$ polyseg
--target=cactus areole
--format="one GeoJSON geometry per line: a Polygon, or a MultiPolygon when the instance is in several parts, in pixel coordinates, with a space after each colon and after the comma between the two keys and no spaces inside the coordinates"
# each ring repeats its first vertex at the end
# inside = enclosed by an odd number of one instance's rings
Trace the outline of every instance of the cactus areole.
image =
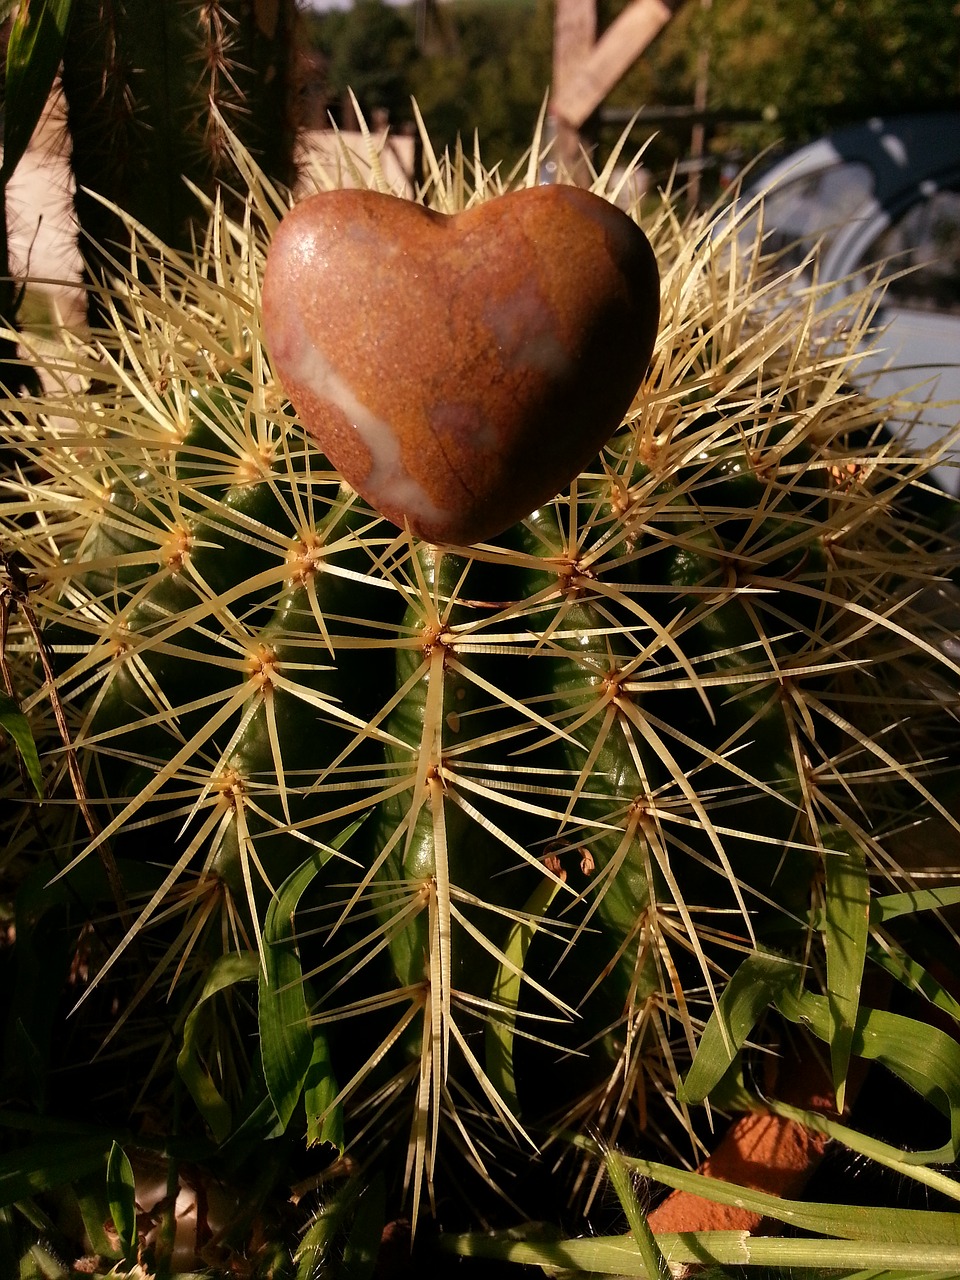
{"type": "Polygon", "coordinates": [[[624,418],[651,359],[659,318],[659,275],[651,245],[634,221],[612,204],[579,188],[556,186],[513,192],[458,214],[446,215],[388,195],[352,190],[321,193],[300,203],[283,219],[271,247],[264,284],[263,323],[273,365],[308,430],[351,485],[386,518],[431,542],[468,545],[493,537],[559,492],[593,459],[624,418]]]}

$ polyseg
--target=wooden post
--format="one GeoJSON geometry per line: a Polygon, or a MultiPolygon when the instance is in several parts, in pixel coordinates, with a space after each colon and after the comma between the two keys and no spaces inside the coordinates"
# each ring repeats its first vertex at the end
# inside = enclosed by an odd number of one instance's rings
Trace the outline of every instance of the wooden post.
{"type": "Polygon", "coordinates": [[[684,0],[633,0],[600,36],[596,39],[596,0],[556,0],[553,78],[553,95],[550,105],[551,116],[558,140],[558,159],[569,174],[576,176],[582,168],[580,129],[614,86],[676,12],[684,0]]]}
{"type": "Polygon", "coordinates": [[[551,126],[555,136],[554,151],[548,161],[553,175],[557,167],[572,176],[580,176],[579,171],[584,167],[580,130],[583,121],[571,121],[561,114],[557,105],[562,99],[563,90],[575,77],[578,69],[588,58],[596,42],[596,0],[555,0],[554,44],[553,49],[553,98],[551,104],[551,126]]]}
{"type": "MultiPolygon", "coordinates": [[[[703,116],[707,106],[709,77],[710,47],[706,34],[702,32],[697,57],[697,64],[693,106],[698,115],[692,130],[691,141],[691,156],[692,166],[687,191],[687,197],[690,208],[695,208],[699,202],[702,176],[702,164],[705,153],[706,129],[703,116]]],[[[705,15],[712,7],[712,0],[700,0],[701,9],[705,15]]]]}

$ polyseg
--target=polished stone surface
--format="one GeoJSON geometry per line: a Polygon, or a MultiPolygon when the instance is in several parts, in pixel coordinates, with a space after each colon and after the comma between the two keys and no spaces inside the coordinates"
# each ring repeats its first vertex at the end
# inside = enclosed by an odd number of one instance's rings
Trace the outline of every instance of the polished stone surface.
{"type": "Polygon", "coordinates": [[[350,485],[387,518],[430,542],[467,545],[491,538],[561,490],[593,459],[625,415],[648,366],[658,323],[660,282],[649,241],[629,217],[602,199],[575,187],[552,186],[514,192],[449,217],[392,196],[357,190],[323,193],[301,202],[283,219],[270,248],[263,292],[263,328],[272,364],[307,429],[350,485]]]}

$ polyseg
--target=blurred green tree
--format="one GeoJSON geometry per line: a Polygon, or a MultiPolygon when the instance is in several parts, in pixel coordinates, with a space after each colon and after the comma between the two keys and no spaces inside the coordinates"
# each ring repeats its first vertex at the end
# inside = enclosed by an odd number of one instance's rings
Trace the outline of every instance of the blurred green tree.
{"type": "Polygon", "coordinates": [[[355,94],[365,117],[370,119],[375,111],[386,111],[394,124],[410,120],[411,68],[418,59],[412,8],[399,8],[385,4],[383,0],[357,0],[351,9],[309,15],[305,30],[312,44],[323,54],[326,64],[326,90],[332,115],[342,126],[352,125],[353,121],[342,117],[350,89],[355,94]]]}
{"type": "Polygon", "coordinates": [[[553,9],[552,0],[461,0],[449,7],[449,23],[453,31],[454,53],[449,55],[440,50],[419,59],[412,73],[413,90],[435,143],[450,147],[460,134],[469,147],[475,129],[479,132],[486,162],[515,163],[527,148],[550,81],[553,9]]]}
{"type": "MultiPolygon", "coordinates": [[[[725,123],[713,127],[713,149],[721,151],[737,147],[750,154],[777,142],[800,143],[841,124],[876,115],[960,105],[960,4],[953,0],[779,0],[714,0],[709,10],[690,0],[611,95],[608,105],[685,104],[692,102],[698,51],[705,41],[709,49],[709,107],[720,115],[754,114],[758,124],[725,123]]],[[[655,152],[661,160],[682,151],[690,129],[662,127],[655,152]]],[[[607,0],[611,12],[619,11],[630,0],[607,0]]]]}
{"type": "Polygon", "coordinates": [[[350,10],[308,14],[305,30],[313,47],[320,51],[326,61],[326,91],[335,120],[348,124],[341,112],[347,89],[353,90],[367,119],[378,109],[386,109],[394,126],[412,120],[411,95],[416,98],[436,147],[453,146],[459,134],[469,142],[475,128],[481,132],[486,160],[516,161],[527,146],[549,82],[552,40],[552,0],[461,0],[443,7],[441,38],[428,39],[418,48],[415,4],[395,7],[378,0],[357,0],[350,10]]]}

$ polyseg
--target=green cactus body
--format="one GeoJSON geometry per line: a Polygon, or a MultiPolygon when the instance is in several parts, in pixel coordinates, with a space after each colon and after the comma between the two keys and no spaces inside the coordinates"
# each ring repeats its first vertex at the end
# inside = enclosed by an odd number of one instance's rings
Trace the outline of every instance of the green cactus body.
{"type": "Polygon", "coordinates": [[[427,603],[436,591],[436,609],[424,616],[421,600],[408,606],[400,628],[414,642],[396,650],[396,688],[408,690],[387,719],[386,762],[388,769],[413,772],[411,789],[385,801],[378,812],[379,880],[406,885],[425,904],[410,927],[402,931],[392,946],[399,979],[414,986],[429,973],[431,952],[436,951],[437,965],[450,972],[449,982],[462,988],[467,967],[483,961],[460,928],[456,946],[452,937],[432,937],[436,912],[425,908],[433,893],[449,904],[450,894],[459,890],[482,896],[489,892],[489,880],[502,866],[496,841],[467,816],[451,796],[456,785],[447,774],[447,761],[456,769],[458,747],[483,734],[483,714],[488,698],[467,675],[471,658],[458,649],[457,628],[468,626],[466,608],[450,608],[466,566],[463,558],[439,553],[424,555],[422,584],[427,603]]]}
{"type": "MultiPolygon", "coordinates": [[[[5,487],[5,535],[25,562],[99,832],[91,838],[64,804],[65,839],[81,863],[103,845],[148,869],[137,907],[139,931],[172,971],[202,925],[211,943],[190,953],[188,968],[199,984],[220,949],[256,954],[269,893],[319,851],[321,866],[297,908],[298,960],[317,998],[310,1015],[330,1028],[338,1108],[364,1151],[402,1132],[400,1165],[416,1189],[433,1178],[447,1126],[473,1166],[522,1121],[536,1141],[571,1120],[614,1134],[645,1124],[646,1081],[667,1090],[743,956],[763,942],[808,957],[827,826],[868,844],[874,875],[894,877],[892,803],[948,818],[926,751],[916,671],[936,670],[936,689],[956,688],[957,668],[938,649],[938,619],[920,615],[915,582],[936,580],[952,552],[943,535],[901,523],[889,498],[924,467],[861,438],[876,408],[849,396],[838,352],[819,347],[808,316],[786,290],[739,279],[737,262],[666,214],[649,229],[664,269],[662,330],[653,367],[625,424],[574,486],[489,545],[431,549],[396,531],[348,491],[295,421],[262,353],[257,309],[265,246],[222,213],[196,270],[169,260],[165,298],[142,292],[158,335],[123,334],[111,363],[94,349],[45,358],[59,373],[87,379],[54,402],[18,403],[5,432],[26,465],[5,487]],[[517,1069],[514,1098],[483,1051],[483,1023],[495,1026],[517,1069]],[[334,857],[327,846],[358,819],[364,822],[334,857]],[[521,986],[517,1005],[497,1003],[512,974],[521,986]],[[196,881],[217,887],[207,898],[183,890],[196,881]]],[[[69,796],[57,738],[46,738],[52,795],[69,796]]],[[[453,209],[463,176],[434,195],[453,209]]],[[[278,211],[255,208],[268,231],[278,211]]]]}
{"type": "Polygon", "coordinates": [[[335,654],[326,619],[340,618],[356,643],[366,624],[353,625],[351,611],[365,592],[349,575],[362,576],[367,557],[351,545],[358,518],[351,493],[327,472],[308,472],[311,510],[307,516],[271,463],[243,453],[241,440],[224,433],[224,421],[236,425],[250,381],[229,378],[206,397],[190,396],[191,424],[160,470],[123,471],[108,481],[104,513],[77,549],[68,621],[57,623],[50,636],[62,655],[86,649],[105,607],[113,611],[98,690],[88,705],[82,734],[88,741],[109,741],[91,788],[112,801],[113,815],[136,808],[165,819],[172,810],[192,834],[203,831],[201,867],[261,915],[269,893],[305,857],[321,832],[329,800],[308,793],[343,741],[356,734],[372,709],[377,683],[364,679],[355,650],[335,654]],[[344,683],[358,691],[349,709],[341,705],[344,683]],[[205,757],[199,776],[192,773],[196,751],[205,757]],[[108,558],[118,569],[112,576],[99,568],[108,558]],[[184,774],[200,782],[183,786],[184,774]]]}

